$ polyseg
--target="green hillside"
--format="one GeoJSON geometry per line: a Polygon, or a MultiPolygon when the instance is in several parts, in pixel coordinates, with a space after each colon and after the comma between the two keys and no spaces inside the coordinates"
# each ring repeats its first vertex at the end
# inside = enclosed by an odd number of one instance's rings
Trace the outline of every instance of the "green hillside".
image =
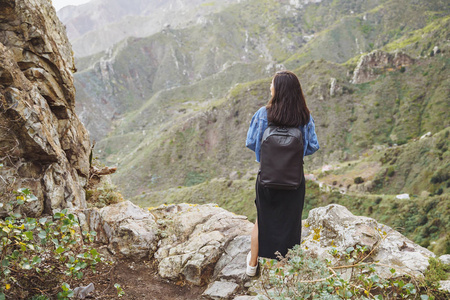
{"type": "Polygon", "coordinates": [[[332,0],[295,7],[287,1],[249,1],[229,6],[219,13],[211,15],[202,23],[178,30],[168,28],[157,34],[144,38],[130,38],[108,52],[80,60],[80,73],[76,74],[78,95],[87,123],[92,124],[97,142],[94,154],[105,164],[119,167],[112,179],[125,196],[142,206],[154,206],[164,203],[180,202],[203,203],[214,202],[227,209],[254,219],[254,180],[258,168],[253,152],[245,148],[246,133],[252,114],[269,100],[271,76],[278,69],[289,68],[299,76],[308,105],[316,122],[316,130],[321,148],[315,155],[305,158],[306,173],[314,173],[318,183],[308,182],[306,213],[312,208],[334,202],[346,205],[356,214],[367,215],[396,228],[414,240],[438,253],[448,253],[448,228],[449,170],[448,141],[450,85],[449,8],[447,1],[410,1],[402,0],[370,1],[332,0]],[[361,58],[376,57],[380,60],[364,67],[371,77],[359,84],[353,84],[361,58]],[[410,200],[395,199],[395,195],[408,192],[410,200]],[[409,62],[396,65],[390,61],[399,57],[409,62]],[[114,112],[113,120],[105,117],[109,111],[114,112]],[[322,172],[323,165],[331,165],[331,170],[322,172]],[[430,131],[431,137],[419,138],[430,131]]]}
{"type": "Polygon", "coordinates": [[[436,0],[412,4],[408,1],[375,1],[325,0],[319,3],[311,3],[300,8],[290,5],[285,1],[266,0],[262,1],[250,0],[229,6],[220,12],[206,16],[202,22],[183,29],[166,28],[161,32],[145,38],[130,38],[117,44],[112,50],[76,60],[79,71],[76,75],[77,100],[79,111],[83,110],[82,118],[95,140],[101,139],[115,127],[114,120],[120,119],[128,112],[133,113],[160,92],[177,88],[179,94],[174,96],[180,99],[193,99],[201,101],[224,98],[228,90],[236,83],[250,81],[271,76],[276,69],[275,65],[294,69],[314,59],[323,59],[333,62],[342,63],[364,52],[379,48],[448,15],[448,3],[436,0]],[[234,64],[241,64],[243,72],[249,67],[248,73],[235,79],[234,64]],[[88,109],[93,106],[104,107],[108,114],[102,114],[88,109]],[[211,76],[227,77],[228,80],[211,82],[211,76]],[[195,95],[190,96],[195,84],[195,95]],[[260,66],[257,70],[251,67],[256,65],[260,66]],[[206,80],[205,84],[196,85],[206,80]]]}
{"type": "MultiPolygon", "coordinates": [[[[295,71],[301,79],[307,100],[314,117],[322,150],[307,161],[310,169],[329,163],[355,159],[376,145],[403,144],[429,131],[434,133],[448,127],[448,46],[441,40],[448,32],[448,5],[439,0],[410,5],[401,1],[368,1],[363,5],[358,1],[327,1],[297,9],[275,1],[266,1],[264,6],[253,0],[232,6],[210,17],[210,26],[197,25],[183,30],[168,30],[144,39],[130,39],[110,53],[113,76],[109,83],[122,115],[118,121],[113,122],[113,130],[97,144],[98,155],[108,164],[119,164],[119,169],[115,181],[127,196],[137,195],[144,191],[189,185],[217,177],[223,177],[234,171],[244,173],[257,167],[253,162],[252,153],[244,148],[245,134],[252,114],[268,101],[270,77],[276,69],[268,56],[290,57],[285,64],[293,63],[293,56],[306,54],[311,48],[334,49],[334,44],[322,44],[336,40],[343,45],[349,42],[342,36],[335,39],[321,37],[334,30],[345,33],[367,31],[366,39],[391,51],[396,44],[416,60],[413,64],[401,69],[384,68],[375,70],[380,77],[372,81],[361,84],[350,84],[359,56],[358,51],[351,51],[340,58],[323,55],[342,64],[321,59],[298,65],[295,71]],[[290,50],[289,43],[306,33],[313,33],[317,36],[299,48],[290,50]],[[364,26],[343,28],[347,20],[372,22],[374,30],[365,30],[364,26]],[[440,50],[434,57],[418,57],[416,53],[428,52],[435,44],[440,50]],[[419,46],[411,45],[419,33],[422,38],[419,46]],[[222,26],[234,28],[225,33],[222,26]],[[334,80],[335,91],[329,92],[334,80]],[[415,16],[417,22],[410,21],[411,15],[415,16]],[[255,81],[248,81],[252,78],[262,78],[255,81]],[[261,56],[263,45],[266,52],[261,56]],[[245,39],[245,32],[251,38],[245,39]],[[298,53],[292,56],[289,51],[298,53]]],[[[95,85],[101,88],[101,77],[94,77],[97,64],[80,72],[79,77],[94,78],[82,92],[91,89],[90,95],[100,95],[101,91],[90,88],[95,85]]]]}
{"type": "MultiPolygon", "coordinates": [[[[178,104],[174,101],[164,102],[150,106],[149,113],[144,109],[141,114],[134,115],[120,127],[125,134],[106,138],[99,145],[107,164],[120,163],[116,181],[127,195],[135,195],[147,190],[189,185],[193,176],[197,183],[207,179],[226,176],[233,171],[244,173],[257,167],[252,152],[244,148],[246,133],[251,117],[256,110],[267,102],[269,95],[270,78],[239,85],[230,91],[226,98],[208,102],[203,106],[185,101],[178,104]],[[171,116],[172,124],[168,121],[153,125],[147,115],[164,115],[164,111],[171,116]],[[132,177],[136,180],[120,182],[122,178],[132,177]],[[148,128],[157,125],[156,131],[148,128]],[[140,131],[132,130],[139,127],[140,131]]],[[[358,85],[349,84],[346,67],[323,61],[312,62],[294,71],[303,79],[302,81],[309,106],[316,121],[316,129],[322,149],[317,154],[305,160],[308,168],[315,168],[324,164],[357,158],[375,145],[384,146],[407,143],[429,131],[433,133],[448,127],[448,88],[448,69],[440,67],[448,63],[448,58],[442,55],[421,60],[406,70],[388,71],[372,82],[358,85]],[[340,87],[335,96],[330,96],[330,78],[335,78],[340,87]],[[429,90],[423,89],[426,84],[434,88],[429,90]],[[424,77],[423,70],[429,70],[429,74],[424,77]]]]}

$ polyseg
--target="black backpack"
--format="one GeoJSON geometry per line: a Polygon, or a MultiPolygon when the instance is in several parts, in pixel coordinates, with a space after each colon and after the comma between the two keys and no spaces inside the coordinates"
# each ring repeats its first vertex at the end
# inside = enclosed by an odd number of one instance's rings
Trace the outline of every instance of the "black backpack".
{"type": "Polygon", "coordinates": [[[297,189],[303,181],[303,153],[304,149],[302,131],[296,127],[282,127],[269,124],[268,128],[264,132],[261,145],[260,165],[259,178],[264,187],[279,189],[290,190],[297,189]]]}

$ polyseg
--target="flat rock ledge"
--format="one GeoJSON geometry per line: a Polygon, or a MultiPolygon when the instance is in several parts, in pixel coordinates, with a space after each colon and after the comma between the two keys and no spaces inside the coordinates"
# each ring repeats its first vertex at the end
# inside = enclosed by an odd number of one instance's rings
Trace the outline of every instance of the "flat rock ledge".
{"type": "MultiPolygon", "coordinates": [[[[240,300],[259,299],[255,296],[246,295],[251,284],[250,279],[245,273],[246,256],[250,248],[250,235],[253,225],[245,216],[236,215],[213,204],[198,205],[186,204],[163,205],[149,210],[140,208],[129,201],[125,201],[100,209],[85,209],[77,213],[83,230],[97,230],[97,241],[104,244],[109,253],[117,257],[136,259],[154,259],[157,264],[158,274],[163,278],[206,287],[203,297],[207,299],[235,299],[240,300]]],[[[396,231],[367,217],[354,216],[344,206],[333,204],[311,210],[307,219],[303,221],[302,236],[302,248],[313,256],[334,261],[335,259],[328,251],[333,248],[342,251],[350,247],[364,246],[373,251],[373,261],[377,261],[384,265],[394,267],[398,274],[409,274],[421,277],[428,266],[428,257],[434,257],[433,253],[417,245],[396,231]]],[[[376,270],[379,276],[386,277],[391,276],[389,268],[380,266],[376,270]]],[[[441,260],[448,261],[445,255],[441,260]]]]}

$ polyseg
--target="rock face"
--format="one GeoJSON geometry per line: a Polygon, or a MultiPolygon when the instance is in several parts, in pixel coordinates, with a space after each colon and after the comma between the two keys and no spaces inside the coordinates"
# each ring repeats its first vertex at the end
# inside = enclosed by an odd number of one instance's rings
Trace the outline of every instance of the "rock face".
{"type": "Polygon", "coordinates": [[[85,196],[83,187],[86,183],[89,172],[89,162],[90,144],[87,132],[75,114],[75,91],[72,74],[75,70],[71,47],[65,34],[65,29],[58,19],[50,1],[44,0],[4,0],[0,6],[0,162],[4,166],[0,168],[0,195],[9,195],[12,190],[22,187],[29,187],[39,200],[32,203],[27,207],[30,214],[37,216],[44,211],[48,212],[66,207],[85,208],[85,196]]]}
{"type": "MultiPolygon", "coordinates": [[[[414,243],[396,231],[385,225],[380,224],[373,219],[367,217],[355,216],[342,205],[332,204],[325,207],[322,207],[311,210],[308,217],[304,222],[302,230],[302,248],[322,259],[336,260],[328,251],[334,248],[340,251],[345,251],[348,247],[365,246],[370,250],[375,249],[372,256],[372,261],[378,261],[383,264],[391,266],[395,268],[398,274],[411,274],[417,276],[421,276],[428,266],[428,259],[435,256],[432,252],[414,243]]],[[[377,267],[378,274],[383,277],[389,277],[391,274],[388,267],[377,267]]]]}
{"type": "Polygon", "coordinates": [[[352,83],[356,84],[363,83],[371,81],[375,79],[379,76],[380,72],[376,72],[379,70],[391,69],[393,70],[408,66],[414,63],[413,59],[404,53],[400,52],[393,53],[388,53],[378,50],[374,51],[361,57],[356,68],[354,72],[352,83]]]}

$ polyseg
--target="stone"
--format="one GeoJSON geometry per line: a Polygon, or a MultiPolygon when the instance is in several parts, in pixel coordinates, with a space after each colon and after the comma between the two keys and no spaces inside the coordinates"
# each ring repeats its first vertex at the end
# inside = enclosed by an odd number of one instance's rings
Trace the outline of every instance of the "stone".
{"type": "Polygon", "coordinates": [[[85,299],[87,295],[95,290],[94,284],[92,283],[88,284],[90,285],[80,287],[76,287],[74,290],[74,297],[78,298],[79,299],[85,299]]]}
{"type": "MultiPolygon", "coordinates": [[[[246,217],[233,214],[213,204],[200,205],[178,204],[167,206],[161,206],[151,211],[161,223],[166,237],[160,241],[159,247],[154,256],[159,261],[158,270],[160,276],[174,280],[178,278],[182,278],[195,285],[202,285],[209,282],[214,275],[216,263],[223,257],[224,249],[237,237],[243,235],[249,235],[253,227],[252,223],[248,221],[246,217]]],[[[235,250],[228,248],[231,255],[230,261],[242,250],[235,250]]],[[[221,268],[225,268],[225,264],[220,264],[221,268]]],[[[235,243],[239,245],[238,238],[235,243]]]]}
{"type": "Polygon", "coordinates": [[[369,192],[374,188],[375,184],[374,185],[373,181],[369,180],[363,183],[364,189],[365,192],[369,192]]]}
{"type": "Polygon", "coordinates": [[[439,281],[440,286],[439,289],[447,292],[450,292],[450,280],[442,280],[444,281],[439,281]]]}
{"type": "Polygon", "coordinates": [[[245,273],[246,267],[246,259],[247,255],[250,250],[251,235],[242,235],[235,238],[229,243],[221,257],[215,266],[214,275],[215,278],[229,280],[240,283],[244,281],[247,277],[245,273]]]}
{"type": "MultiPolygon", "coordinates": [[[[385,225],[379,223],[371,218],[359,216],[355,216],[344,206],[333,204],[327,206],[314,209],[310,211],[308,218],[304,221],[302,231],[302,242],[301,247],[307,252],[317,257],[335,262],[337,260],[328,251],[332,249],[343,251],[350,247],[365,246],[370,250],[376,248],[372,256],[372,260],[394,268],[398,274],[404,274],[408,273],[417,276],[422,276],[429,264],[428,259],[435,256],[432,252],[414,243],[396,231],[385,225]]],[[[388,267],[376,266],[376,271],[380,277],[388,278],[391,274],[388,267]]]]}
{"type": "Polygon", "coordinates": [[[441,255],[439,258],[440,261],[444,264],[450,265],[450,254],[444,254],[446,255],[441,255]]]}
{"type": "Polygon", "coordinates": [[[397,200],[398,199],[410,199],[410,198],[409,194],[405,193],[406,194],[402,194],[396,195],[397,200]]]}
{"type": "MultiPolygon", "coordinates": [[[[28,187],[39,199],[27,205],[24,209],[28,216],[36,217],[44,213],[53,213],[65,208],[86,208],[84,188],[89,174],[89,165],[90,143],[88,133],[75,113],[75,91],[73,76],[75,69],[71,46],[65,33],[64,25],[60,22],[50,1],[44,0],[10,0],[0,7],[1,30],[0,41],[0,145],[0,161],[4,166],[0,171],[0,176],[6,180],[0,180],[0,194],[23,187],[28,187]]],[[[5,196],[2,201],[10,201],[5,196]]]]}
{"type": "Polygon", "coordinates": [[[211,299],[230,299],[231,296],[238,291],[239,287],[239,285],[235,283],[231,282],[223,281],[214,281],[207,289],[202,295],[211,299]]]}
{"type": "Polygon", "coordinates": [[[78,215],[82,228],[88,227],[90,231],[97,231],[96,241],[101,242],[107,245],[110,252],[120,257],[135,259],[150,259],[156,250],[159,239],[159,227],[153,215],[147,211],[140,208],[129,201],[124,201],[113,205],[107,206],[101,209],[94,208],[84,210],[78,215]]]}
{"type": "Polygon", "coordinates": [[[432,133],[431,135],[431,132],[427,132],[427,133],[421,136],[420,139],[425,139],[423,138],[431,137],[432,133]]]}
{"type": "Polygon", "coordinates": [[[337,82],[336,78],[331,78],[330,81],[330,97],[332,97],[338,94],[342,94],[342,88],[341,86],[337,84],[337,82]]]}
{"type": "Polygon", "coordinates": [[[440,50],[438,46],[434,46],[433,50],[433,54],[435,55],[441,52],[440,51],[440,50]]]}

